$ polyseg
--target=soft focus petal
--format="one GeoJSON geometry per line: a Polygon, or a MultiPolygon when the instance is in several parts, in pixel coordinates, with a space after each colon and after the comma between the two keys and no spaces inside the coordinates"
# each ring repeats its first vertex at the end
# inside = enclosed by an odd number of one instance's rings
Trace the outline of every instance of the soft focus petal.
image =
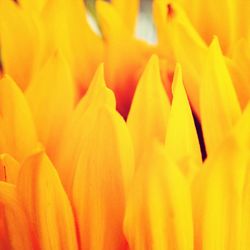
{"type": "Polygon", "coordinates": [[[68,199],[53,165],[52,164],[44,153],[40,152],[33,155],[23,162],[17,184],[17,191],[23,206],[26,211],[30,225],[32,225],[32,229],[36,232],[40,247],[40,249],[49,250],[53,249],[58,250],[74,250],[78,249],[77,246],[75,226],[72,210],[68,199]]]}
{"type": "Polygon", "coordinates": [[[79,158],[81,150],[81,144],[84,139],[83,132],[89,127],[89,123],[93,120],[92,110],[97,108],[101,105],[110,105],[111,107],[115,107],[115,100],[114,95],[105,85],[104,79],[103,64],[98,69],[86,94],[78,104],[73,113],[72,116],[66,126],[58,152],[56,161],[56,165],[63,183],[68,192],[71,188],[72,180],[75,168],[79,158]]]}
{"type": "Polygon", "coordinates": [[[8,154],[1,154],[0,157],[0,181],[7,181],[5,182],[16,184],[17,179],[20,167],[18,162],[8,154]]]}
{"type": "Polygon", "coordinates": [[[112,3],[118,11],[123,19],[126,23],[127,26],[133,33],[134,31],[137,19],[137,17],[139,13],[139,9],[140,1],[138,0],[111,0],[112,3]]]}
{"type": "Polygon", "coordinates": [[[26,93],[26,96],[30,105],[40,140],[44,145],[51,158],[54,159],[56,151],[62,135],[64,126],[73,110],[74,101],[75,96],[74,85],[68,64],[60,53],[61,52],[55,52],[41,69],[35,76],[26,93]]]}
{"type": "Polygon", "coordinates": [[[177,165],[167,159],[164,148],[156,143],[150,152],[143,159],[133,181],[127,202],[124,227],[126,235],[131,249],[136,250],[170,250],[174,249],[178,250],[193,249],[192,217],[191,202],[188,184],[179,169],[177,165]]]}
{"type": "Polygon", "coordinates": [[[18,87],[8,76],[4,76],[0,81],[0,153],[8,153],[12,156],[19,161],[22,161],[26,156],[32,152],[37,145],[37,138],[35,129],[30,110],[27,103],[25,98],[21,91],[18,87]]]}
{"type": "Polygon", "coordinates": [[[233,81],[241,106],[242,107],[244,108],[248,102],[250,98],[250,74],[249,70],[250,64],[250,37],[247,39],[240,39],[234,46],[232,50],[231,60],[228,60],[228,67],[230,71],[233,81]]]}
{"type": "Polygon", "coordinates": [[[243,201],[242,197],[245,178],[245,172],[248,166],[249,158],[247,151],[242,148],[236,143],[235,139],[231,137],[227,139],[214,156],[209,157],[204,167],[196,178],[193,187],[193,197],[194,203],[193,208],[195,235],[195,249],[212,250],[230,250],[241,249],[242,219],[241,214],[243,201]]]}
{"type": "Polygon", "coordinates": [[[76,214],[80,235],[81,249],[97,249],[104,250],[108,249],[113,250],[118,249],[123,250],[127,250],[127,243],[122,231],[122,223],[124,214],[126,193],[129,187],[133,172],[133,156],[132,145],[125,121],[113,108],[107,105],[102,105],[100,108],[89,110],[89,122],[84,127],[82,132],[81,155],[75,171],[73,183],[73,204],[76,214]]]}
{"type": "Polygon", "coordinates": [[[181,63],[183,70],[183,74],[184,84],[191,102],[192,106],[197,114],[199,115],[199,100],[200,76],[205,54],[207,49],[206,45],[192,25],[188,18],[186,17],[185,13],[178,4],[167,0],[154,0],[153,5],[154,15],[159,41],[159,53],[164,55],[172,65],[172,70],[174,71],[175,62],[181,63]]]}
{"type": "Polygon", "coordinates": [[[214,152],[223,140],[238,119],[241,113],[241,109],[237,97],[234,87],[227,68],[217,39],[215,37],[209,49],[204,73],[202,76],[202,81],[200,93],[201,116],[201,120],[205,141],[206,147],[208,154],[214,152]]]}
{"type": "Polygon", "coordinates": [[[18,2],[22,8],[28,11],[33,12],[37,12],[39,14],[41,13],[45,5],[47,4],[48,0],[34,0],[36,1],[30,0],[18,0],[18,2]]]}
{"type": "Polygon", "coordinates": [[[99,36],[92,31],[87,21],[86,10],[83,1],[77,0],[72,1],[70,0],[52,0],[48,1],[42,13],[41,18],[46,36],[47,54],[48,56],[56,49],[60,49],[68,62],[79,91],[79,98],[85,92],[98,64],[103,60],[103,41],[99,36]]]}
{"type": "Polygon", "coordinates": [[[142,155],[148,148],[152,146],[153,139],[158,139],[162,143],[164,143],[165,139],[168,115],[170,106],[169,101],[162,83],[160,73],[159,64],[159,60],[157,56],[153,55],[149,61],[143,73],[137,86],[127,121],[128,127],[131,133],[134,145],[135,151],[136,163],[138,164],[142,155]]]}
{"type": "Polygon", "coordinates": [[[5,250],[9,249],[18,250],[23,249],[27,250],[38,249],[35,243],[35,238],[33,238],[30,229],[25,213],[23,209],[17,196],[16,189],[14,185],[5,183],[0,181],[0,248],[5,250]]]}
{"type": "Polygon", "coordinates": [[[188,100],[182,81],[182,76],[181,69],[180,65],[177,65],[174,77],[173,84],[173,96],[167,129],[166,140],[166,150],[167,154],[171,156],[175,161],[179,163],[183,171],[187,175],[192,175],[195,168],[194,169],[195,164],[201,165],[201,155],[199,142],[195,125],[191,109],[190,108],[188,100]]]}
{"type": "Polygon", "coordinates": [[[92,30],[91,29],[87,21],[87,15],[84,4],[82,0],[73,0],[75,1],[68,0],[69,4],[69,10],[66,10],[69,17],[69,33],[71,53],[71,59],[70,59],[73,75],[74,73],[74,78],[79,86],[80,94],[85,93],[94,74],[98,65],[104,60],[104,44],[103,39],[92,30]]]}
{"type": "Polygon", "coordinates": [[[0,38],[1,50],[1,57],[3,65],[4,72],[10,75],[22,89],[26,89],[29,84],[34,72],[35,72],[39,62],[41,54],[42,42],[41,32],[37,22],[33,19],[17,5],[14,1],[8,0],[0,0],[0,26],[1,34],[0,38]]]}
{"type": "Polygon", "coordinates": [[[97,15],[100,22],[100,26],[104,37],[105,45],[104,66],[105,64],[105,78],[109,87],[115,92],[117,101],[117,110],[126,118],[128,114],[131,102],[137,82],[142,72],[144,67],[154,48],[142,41],[135,40],[134,36],[130,33],[126,24],[113,5],[104,1],[97,1],[97,15]]]}
{"type": "Polygon", "coordinates": [[[187,11],[187,13],[194,26],[208,44],[210,43],[214,35],[218,36],[222,46],[223,52],[228,52],[233,42],[237,41],[237,36],[244,35],[237,30],[242,24],[244,27],[244,22],[241,22],[240,25],[237,23],[244,8],[243,5],[248,6],[244,3],[249,1],[235,0],[206,1],[193,0],[191,5],[189,1],[181,0],[177,1],[181,2],[187,11]],[[240,8],[238,11],[238,7],[240,8]]]}

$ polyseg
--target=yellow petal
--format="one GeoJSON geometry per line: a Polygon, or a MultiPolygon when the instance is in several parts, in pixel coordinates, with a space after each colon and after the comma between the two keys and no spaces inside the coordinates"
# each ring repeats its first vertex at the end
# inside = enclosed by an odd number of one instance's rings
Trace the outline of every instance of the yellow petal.
{"type": "Polygon", "coordinates": [[[1,154],[0,157],[0,180],[3,181],[7,181],[5,182],[16,184],[17,179],[19,171],[19,163],[13,158],[10,155],[6,154],[1,154]]]}
{"type": "Polygon", "coordinates": [[[25,212],[22,207],[17,196],[16,189],[14,185],[5,183],[0,181],[0,244],[0,249],[11,249],[16,250],[23,249],[27,250],[38,249],[36,243],[35,239],[32,235],[30,229],[25,212]],[[4,219],[4,224],[1,223],[4,219]]]}
{"type": "Polygon", "coordinates": [[[125,118],[127,117],[134,91],[139,78],[146,63],[154,50],[154,48],[142,41],[135,40],[135,39],[129,30],[114,6],[104,1],[97,1],[97,16],[100,21],[100,25],[105,41],[105,53],[104,57],[105,71],[105,78],[109,87],[115,92],[117,99],[117,109],[125,118]]]}
{"type": "Polygon", "coordinates": [[[241,215],[242,207],[242,197],[245,178],[245,172],[247,168],[249,160],[249,156],[246,150],[242,148],[238,145],[233,137],[229,137],[219,149],[214,156],[210,156],[200,174],[196,178],[193,188],[193,208],[195,235],[195,249],[212,250],[230,250],[241,249],[242,219],[241,215]]]}
{"type": "Polygon", "coordinates": [[[164,144],[166,131],[168,114],[170,106],[167,96],[160,77],[159,61],[157,56],[153,55],[149,61],[139,82],[137,86],[127,121],[128,127],[131,133],[134,145],[135,151],[136,163],[138,163],[141,157],[145,151],[150,147],[153,140],[157,139],[164,144]]]}
{"type": "Polygon", "coordinates": [[[193,26],[180,6],[174,2],[166,0],[155,0],[153,3],[154,19],[156,24],[158,39],[159,37],[159,49],[161,54],[165,55],[174,68],[175,62],[180,63],[183,67],[183,72],[184,84],[191,103],[198,116],[199,114],[199,93],[200,83],[200,75],[207,47],[206,45],[193,26]]]}
{"type": "Polygon", "coordinates": [[[74,85],[68,65],[62,56],[59,52],[55,52],[48,60],[42,69],[35,76],[26,93],[26,96],[30,105],[40,140],[44,145],[50,157],[54,159],[57,148],[61,138],[64,126],[62,126],[68,119],[73,109],[74,101],[74,85]]]}
{"type": "Polygon", "coordinates": [[[239,144],[240,145],[245,148],[250,149],[250,129],[249,131],[250,123],[250,102],[245,109],[244,109],[242,114],[238,121],[231,132],[239,144]]]}
{"type": "Polygon", "coordinates": [[[182,2],[183,6],[187,11],[187,13],[194,26],[209,45],[214,35],[218,36],[221,43],[222,48],[224,52],[228,52],[233,42],[237,41],[237,35],[239,35],[237,30],[242,24],[243,26],[246,19],[240,23],[237,23],[240,13],[238,7],[243,10],[246,1],[231,0],[211,1],[205,1],[193,0],[191,5],[188,1],[183,0],[179,0],[179,2],[182,2]]]}
{"type": "Polygon", "coordinates": [[[46,3],[47,5],[48,0],[38,0],[34,1],[30,0],[18,0],[18,2],[22,8],[32,13],[33,12],[40,14],[42,11],[45,5],[46,3]]]}
{"type": "Polygon", "coordinates": [[[56,165],[63,183],[67,191],[71,190],[72,179],[74,172],[81,150],[81,144],[83,136],[83,131],[90,125],[88,125],[93,119],[92,112],[101,105],[107,104],[115,109],[115,99],[114,95],[105,85],[104,79],[103,64],[98,69],[86,94],[78,104],[73,113],[69,121],[66,125],[65,131],[63,135],[61,144],[59,148],[56,161],[56,165]]]}
{"type": "Polygon", "coordinates": [[[72,70],[76,81],[80,87],[81,94],[86,91],[93,76],[98,65],[104,60],[103,56],[104,52],[104,43],[102,37],[96,34],[89,26],[87,20],[87,16],[83,0],[73,0],[75,1],[68,0],[70,6],[66,10],[66,14],[68,14],[69,36],[70,39],[71,57],[70,61],[72,70]]]}
{"type": "Polygon", "coordinates": [[[37,144],[37,138],[34,125],[28,105],[21,91],[17,86],[8,76],[4,76],[0,81],[0,152],[9,154],[19,161],[22,161],[26,156],[32,152],[34,148],[37,144]]]}
{"type": "Polygon", "coordinates": [[[166,150],[167,154],[171,156],[174,161],[179,163],[184,173],[188,175],[192,173],[194,169],[192,169],[193,165],[188,164],[189,160],[201,165],[201,156],[200,147],[192,113],[190,108],[188,99],[183,85],[181,69],[180,65],[177,65],[174,77],[173,84],[173,98],[170,111],[167,129],[166,140],[166,150]]]}
{"type": "Polygon", "coordinates": [[[167,159],[163,146],[156,144],[154,146],[143,159],[136,173],[132,184],[127,202],[126,208],[124,228],[129,243],[130,249],[137,250],[170,250],[174,249],[178,250],[193,249],[193,239],[191,201],[188,184],[179,169],[177,165],[167,159]]]}
{"type": "Polygon", "coordinates": [[[55,48],[61,50],[69,64],[81,96],[86,90],[98,64],[103,61],[103,42],[100,36],[99,36],[92,31],[87,21],[87,15],[83,1],[79,0],[70,1],[72,0],[52,0],[48,1],[42,13],[42,19],[44,26],[46,36],[47,54],[50,55],[55,48]]]}
{"type": "Polygon", "coordinates": [[[69,250],[73,250],[77,249],[76,234],[72,210],[68,199],[53,165],[48,158],[42,151],[33,155],[26,160],[21,167],[20,173],[17,184],[17,191],[23,206],[25,208],[29,221],[33,227],[37,235],[40,247],[40,249],[49,250],[53,249],[58,250],[66,249],[69,250]]]}
{"type": "Polygon", "coordinates": [[[127,245],[126,240],[123,234],[122,224],[125,206],[125,201],[126,195],[133,173],[133,156],[132,145],[126,125],[125,121],[114,109],[107,105],[104,105],[96,110],[91,110],[92,115],[82,131],[81,155],[75,171],[73,183],[73,204],[76,214],[80,235],[81,249],[88,249],[113,250],[118,249],[125,250],[127,245]]]}
{"type": "Polygon", "coordinates": [[[0,39],[1,47],[1,57],[3,65],[4,72],[12,77],[22,89],[26,89],[29,84],[33,74],[35,71],[38,63],[40,59],[40,55],[42,46],[42,40],[39,28],[36,22],[21,9],[14,1],[8,0],[0,0],[0,23],[1,35],[0,39]]]}
{"type": "Polygon", "coordinates": [[[122,36],[123,37],[130,36],[130,33],[128,27],[126,27],[125,23],[121,16],[120,17],[119,9],[116,9],[113,5],[102,0],[98,0],[100,1],[96,1],[96,6],[97,16],[99,20],[100,24],[101,30],[106,40],[120,40],[122,36]],[[124,29],[122,33],[119,31],[122,26],[124,29]],[[117,34],[121,34],[118,37],[117,34]]]}
{"type": "Polygon", "coordinates": [[[231,75],[237,94],[240,103],[242,108],[244,108],[247,104],[250,98],[250,88],[249,84],[250,78],[250,74],[249,70],[250,64],[250,38],[248,39],[242,39],[236,43],[232,50],[231,60],[227,59],[227,65],[231,75]]]}
{"type": "Polygon", "coordinates": [[[88,90],[84,96],[80,101],[77,106],[74,112],[74,115],[75,119],[79,118],[90,106],[97,106],[105,103],[113,107],[115,107],[115,99],[113,94],[106,86],[106,84],[104,78],[104,66],[102,63],[97,69],[95,74],[88,89],[88,90]]]}
{"type": "Polygon", "coordinates": [[[242,237],[241,245],[241,249],[246,250],[247,250],[248,247],[250,242],[249,243],[250,225],[250,218],[249,214],[250,204],[250,196],[249,198],[250,190],[250,173],[249,168],[248,166],[247,170],[243,192],[243,196],[242,203],[243,204],[242,209],[242,220],[241,218],[242,223],[241,227],[242,229],[241,233],[242,237]]]}
{"type": "Polygon", "coordinates": [[[135,27],[137,19],[139,9],[139,5],[140,1],[136,0],[111,0],[112,3],[118,11],[122,17],[131,32],[134,32],[135,27]]]}
{"type": "Polygon", "coordinates": [[[241,114],[241,109],[236,94],[233,84],[228,71],[217,39],[215,37],[209,49],[204,73],[201,78],[202,82],[200,92],[201,120],[207,152],[209,154],[216,150],[225,137],[236,122],[241,114]]]}

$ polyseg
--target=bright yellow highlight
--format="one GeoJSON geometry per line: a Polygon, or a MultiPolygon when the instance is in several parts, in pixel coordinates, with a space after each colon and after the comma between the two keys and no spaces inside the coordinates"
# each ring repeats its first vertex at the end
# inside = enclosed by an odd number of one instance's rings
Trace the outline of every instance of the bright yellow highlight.
{"type": "Polygon", "coordinates": [[[250,231],[250,170],[250,25],[249,21],[250,1],[240,0],[205,1],[193,0],[152,0],[152,14],[158,41],[153,45],[134,36],[142,2],[129,0],[96,1],[95,16],[100,33],[93,31],[89,23],[87,8],[83,0],[0,0],[0,250],[248,250],[250,231]]]}

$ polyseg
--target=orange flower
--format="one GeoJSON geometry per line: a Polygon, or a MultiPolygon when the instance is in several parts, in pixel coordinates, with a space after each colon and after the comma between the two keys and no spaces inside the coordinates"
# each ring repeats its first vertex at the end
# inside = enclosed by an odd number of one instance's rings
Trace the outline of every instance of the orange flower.
{"type": "Polygon", "coordinates": [[[134,33],[139,7],[139,1],[114,0],[110,2],[98,0],[96,4],[96,14],[101,32],[97,34],[89,26],[85,4],[80,0],[39,0],[35,1],[25,0],[0,0],[0,36],[1,58],[0,101],[0,249],[27,250],[77,249],[92,250],[188,250],[195,249],[209,250],[248,249],[249,221],[249,209],[250,111],[249,100],[250,32],[247,20],[247,11],[250,6],[246,1],[222,1],[216,4],[193,0],[189,3],[183,0],[153,0],[153,13],[158,41],[153,45],[134,37],[134,33]]]}

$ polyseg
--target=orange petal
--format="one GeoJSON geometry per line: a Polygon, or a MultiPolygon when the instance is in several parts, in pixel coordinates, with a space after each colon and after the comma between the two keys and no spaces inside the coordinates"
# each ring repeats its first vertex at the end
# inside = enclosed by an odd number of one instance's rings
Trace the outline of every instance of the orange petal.
{"type": "Polygon", "coordinates": [[[242,223],[241,227],[242,229],[241,233],[242,239],[241,248],[247,250],[248,247],[250,243],[249,237],[250,231],[250,218],[249,214],[250,206],[250,196],[249,198],[250,190],[250,175],[249,166],[247,169],[243,191],[242,208],[242,220],[241,218],[242,223]]]}
{"type": "Polygon", "coordinates": [[[180,63],[183,67],[183,74],[184,84],[192,106],[197,114],[199,115],[199,99],[200,77],[200,73],[202,68],[207,46],[194,28],[181,7],[175,2],[167,0],[155,0],[153,3],[154,18],[156,23],[157,33],[159,40],[159,52],[164,55],[172,65],[173,69],[176,62],[180,63]]]}
{"type": "Polygon", "coordinates": [[[81,155],[75,171],[72,191],[73,203],[78,223],[78,229],[80,233],[81,249],[97,249],[104,250],[108,249],[113,250],[117,249],[126,250],[127,246],[126,240],[123,234],[122,224],[125,206],[125,200],[132,176],[133,172],[133,156],[132,145],[125,122],[119,114],[111,107],[107,105],[103,105],[98,109],[94,110],[90,110],[89,122],[85,124],[82,130],[81,155]]]}
{"type": "Polygon", "coordinates": [[[30,0],[18,0],[18,2],[22,8],[26,10],[27,11],[32,13],[33,12],[40,14],[45,6],[47,4],[48,0],[38,0],[34,1],[30,0]]]}
{"type": "Polygon", "coordinates": [[[238,121],[231,132],[239,144],[240,145],[245,148],[250,149],[250,129],[249,131],[250,123],[250,102],[245,109],[244,109],[242,114],[238,121]]]}
{"type": "Polygon", "coordinates": [[[127,121],[128,127],[131,133],[134,145],[135,151],[136,163],[138,163],[141,157],[150,146],[154,139],[157,139],[164,144],[166,131],[168,115],[170,106],[167,96],[160,77],[159,61],[157,56],[153,55],[149,61],[139,82],[135,93],[127,121]]]}
{"type": "Polygon", "coordinates": [[[250,78],[250,74],[249,70],[250,64],[250,38],[248,39],[242,39],[235,44],[232,49],[232,59],[227,61],[227,65],[231,75],[242,109],[246,106],[250,98],[250,88],[249,84],[250,78]]]}
{"type": "Polygon", "coordinates": [[[169,250],[175,249],[178,250],[193,249],[193,239],[191,201],[189,189],[188,185],[184,177],[180,171],[177,165],[167,159],[163,146],[156,144],[154,146],[143,159],[136,173],[129,195],[126,208],[124,228],[129,243],[130,249],[139,250],[156,250],[160,249],[169,250]]]}
{"type": "Polygon", "coordinates": [[[38,65],[40,59],[40,55],[42,46],[42,39],[38,24],[25,12],[21,9],[19,5],[10,0],[0,0],[0,21],[1,35],[0,39],[1,47],[1,57],[3,65],[4,72],[12,77],[23,90],[28,86],[33,75],[38,65]]]}
{"type": "Polygon", "coordinates": [[[105,56],[104,60],[105,70],[105,78],[109,87],[115,92],[117,99],[117,110],[126,118],[129,110],[135,87],[145,65],[151,55],[154,48],[141,41],[135,40],[116,8],[111,4],[104,1],[97,1],[97,15],[100,22],[100,26],[105,40],[105,56]]]}
{"type": "Polygon", "coordinates": [[[17,184],[17,191],[23,206],[27,213],[29,221],[33,227],[37,235],[39,243],[41,249],[48,250],[52,249],[59,250],[65,249],[69,250],[78,249],[76,239],[76,234],[72,210],[68,199],[53,165],[48,158],[42,151],[33,155],[26,160],[21,167],[20,173],[17,184]]]}
{"type": "Polygon", "coordinates": [[[86,11],[83,1],[79,0],[70,1],[70,0],[63,1],[59,0],[50,0],[46,5],[41,16],[44,25],[47,45],[47,54],[50,55],[54,49],[60,49],[68,62],[79,89],[79,98],[85,92],[98,64],[103,61],[103,42],[101,38],[91,30],[87,21],[86,11]]]}
{"type": "Polygon", "coordinates": [[[173,83],[173,98],[168,122],[166,138],[166,151],[168,155],[172,157],[175,161],[179,163],[183,170],[186,175],[192,175],[194,165],[189,163],[190,161],[195,163],[200,166],[202,162],[200,147],[197,133],[192,113],[186,93],[183,85],[181,69],[180,65],[177,65],[176,68],[173,83]]]}
{"type": "Polygon", "coordinates": [[[0,180],[3,181],[7,181],[5,182],[16,184],[17,179],[19,171],[19,163],[13,158],[10,155],[6,154],[1,154],[0,157],[0,180]]]}
{"type": "Polygon", "coordinates": [[[247,19],[243,20],[239,23],[238,23],[240,15],[244,10],[244,4],[246,7],[248,1],[228,0],[222,0],[218,2],[214,1],[206,1],[192,0],[192,5],[187,1],[183,0],[179,0],[185,8],[190,19],[194,25],[195,29],[199,32],[208,45],[211,41],[214,35],[218,36],[221,43],[222,48],[224,52],[228,52],[233,42],[235,42],[238,38],[237,36],[241,37],[243,34],[237,29],[242,29],[241,25],[244,26],[247,19]]]}
{"type": "Polygon", "coordinates": [[[134,32],[135,27],[138,14],[139,10],[140,1],[136,0],[111,0],[112,3],[118,11],[125,22],[127,26],[131,32],[134,32]]]}
{"type": "Polygon", "coordinates": [[[72,71],[77,82],[80,86],[81,93],[86,91],[98,65],[104,60],[104,43],[102,37],[96,34],[90,27],[87,21],[87,16],[83,0],[75,0],[73,1],[69,0],[69,8],[70,9],[66,10],[69,17],[68,23],[69,27],[69,33],[71,53],[71,63],[72,71]]]}
{"type": "Polygon", "coordinates": [[[242,228],[242,197],[245,178],[245,172],[248,166],[249,156],[247,150],[240,147],[233,137],[228,137],[214,155],[209,157],[204,167],[201,172],[196,178],[193,187],[193,208],[195,235],[195,249],[211,250],[214,249],[241,249],[242,245],[241,246],[242,228]]]}
{"type": "Polygon", "coordinates": [[[63,183],[68,192],[71,188],[72,180],[74,172],[81,150],[81,145],[83,136],[83,132],[89,125],[93,118],[92,112],[101,105],[107,104],[114,108],[115,108],[115,99],[113,94],[105,85],[104,79],[103,64],[98,69],[86,94],[78,104],[71,117],[69,121],[66,125],[65,131],[63,135],[62,141],[57,154],[56,165],[63,183]]]}
{"type": "Polygon", "coordinates": [[[37,145],[37,138],[35,129],[34,125],[28,105],[22,92],[17,86],[8,76],[4,76],[0,81],[0,152],[9,154],[19,161],[22,161],[26,156],[30,154],[37,145]]]}
{"type": "Polygon", "coordinates": [[[215,151],[238,119],[241,113],[241,109],[238,101],[234,87],[228,71],[217,39],[215,37],[209,49],[207,60],[205,64],[205,71],[202,77],[202,83],[200,91],[201,119],[202,126],[204,134],[206,148],[208,153],[209,154],[215,151]]]}
{"type": "Polygon", "coordinates": [[[73,109],[74,101],[74,85],[68,65],[61,54],[59,52],[55,52],[49,59],[42,69],[35,76],[26,93],[26,96],[30,105],[39,136],[39,140],[44,144],[48,153],[52,159],[54,159],[57,148],[61,138],[64,126],[62,126],[69,118],[73,109]]]}
{"type": "Polygon", "coordinates": [[[35,240],[32,236],[25,212],[22,208],[16,193],[16,189],[14,185],[3,182],[0,181],[0,249],[11,249],[16,250],[23,249],[27,250],[38,249],[36,243],[35,245],[35,240]]]}

